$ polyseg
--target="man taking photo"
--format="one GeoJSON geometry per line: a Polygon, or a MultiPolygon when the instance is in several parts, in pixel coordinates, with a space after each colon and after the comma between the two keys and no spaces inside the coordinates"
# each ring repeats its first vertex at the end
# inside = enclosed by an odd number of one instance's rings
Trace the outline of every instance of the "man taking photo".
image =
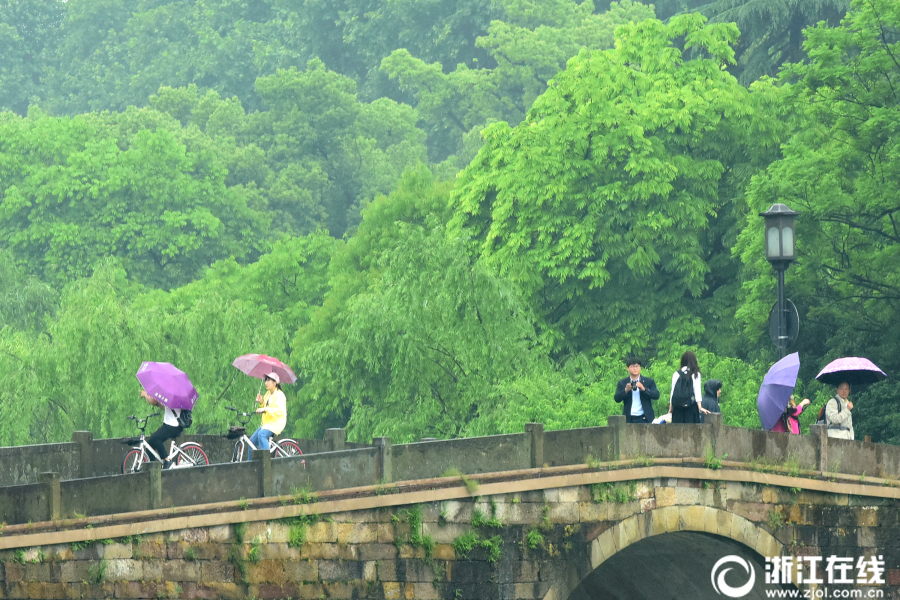
{"type": "Polygon", "coordinates": [[[628,423],[651,423],[655,418],[652,401],[659,399],[660,394],[653,379],[641,376],[641,361],[636,357],[630,357],[625,361],[629,375],[618,382],[614,398],[616,402],[623,404],[623,413],[628,423]]]}

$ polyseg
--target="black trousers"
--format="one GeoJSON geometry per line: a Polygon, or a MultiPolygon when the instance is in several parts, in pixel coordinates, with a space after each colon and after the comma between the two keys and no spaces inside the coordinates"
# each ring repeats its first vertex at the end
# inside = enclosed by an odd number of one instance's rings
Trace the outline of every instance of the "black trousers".
{"type": "Polygon", "coordinates": [[[647,418],[646,414],[638,416],[630,415],[626,415],[626,423],[650,423],[651,421],[647,418]]]}
{"type": "Polygon", "coordinates": [[[171,439],[174,439],[181,435],[184,428],[162,424],[146,441],[160,457],[163,462],[168,454],[165,448],[165,442],[171,439]]]}

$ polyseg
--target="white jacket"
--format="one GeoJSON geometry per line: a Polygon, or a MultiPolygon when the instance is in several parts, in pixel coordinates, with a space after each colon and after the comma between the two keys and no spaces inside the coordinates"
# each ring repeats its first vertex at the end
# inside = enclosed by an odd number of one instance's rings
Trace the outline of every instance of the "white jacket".
{"type": "Polygon", "coordinates": [[[825,413],[828,437],[853,440],[855,439],[851,411],[848,407],[848,400],[842,400],[839,396],[835,396],[826,403],[825,413]],[[838,402],[841,402],[840,410],[838,410],[838,402]]]}

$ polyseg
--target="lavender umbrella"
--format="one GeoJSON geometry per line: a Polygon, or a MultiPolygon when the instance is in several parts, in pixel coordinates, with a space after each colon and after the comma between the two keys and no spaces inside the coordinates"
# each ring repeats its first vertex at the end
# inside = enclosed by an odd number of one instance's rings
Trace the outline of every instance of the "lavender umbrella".
{"type": "Polygon", "coordinates": [[[758,411],[763,430],[770,430],[781,417],[785,410],[796,383],[800,365],[799,356],[796,352],[782,358],[771,367],[764,378],[759,393],[757,403],[758,411]]]}
{"type": "Polygon", "coordinates": [[[858,357],[843,357],[830,362],[815,378],[823,383],[837,385],[844,382],[854,385],[872,383],[885,379],[887,375],[878,367],[866,358],[858,357]]]}
{"type": "Polygon", "coordinates": [[[170,409],[192,409],[198,397],[197,392],[186,374],[169,363],[155,362],[143,362],[136,376],[148,394],[170,409]]]}

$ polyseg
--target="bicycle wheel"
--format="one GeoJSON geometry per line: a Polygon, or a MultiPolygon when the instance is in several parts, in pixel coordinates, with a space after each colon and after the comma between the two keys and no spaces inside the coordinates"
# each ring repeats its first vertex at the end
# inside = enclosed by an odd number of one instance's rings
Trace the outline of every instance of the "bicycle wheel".
{"type": "Polygon", "coordinates": [[[127,474],[136,473],[140,471],[141,464],[149,462],[149,459],[146,454],[137,449],[133,449],[127,453],[123,462],[123,474],[127,474]]]}
{"type": "Polygon", "coordinates": [[[292,440],[286,440],[288,439],[277,442],[279,447],[275,449],[274,458],[278,458],[302,455],[302,452],[297,444],[292,440]]]}
{"type": "Polygon", "coordinates": [[[238,440],[235,445],[234,448],[231,462],[242,462],[244,455],[244,443],[242,440],[238,440]]]}
{"type": "Polygon", "coordinates": [[[177,460],[176,464],[181,465],[204,466],[209,465],[209,461],[207,455],[202,449],[199,444],[189,442],[179,446],[182,452],[178,454],[177,460]]]}

